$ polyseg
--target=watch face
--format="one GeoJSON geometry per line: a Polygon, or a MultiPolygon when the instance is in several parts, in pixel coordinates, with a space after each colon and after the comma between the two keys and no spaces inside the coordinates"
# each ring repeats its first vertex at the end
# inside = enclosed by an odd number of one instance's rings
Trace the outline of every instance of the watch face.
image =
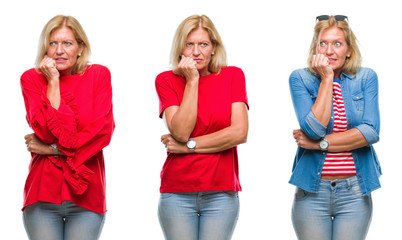
{"type": "Polygon", "coordinates": [[[190,149],[194,149],[196,145],[196,142],[193,140],[189,140],[187,143],[187,147],[190,149]]]}
{"type": "Polygon", "coordinates": [[[325,140],[321,140],[320,143],[320,148],[323,149],[327,149],[328,147],[328,142],[325,140]]]}

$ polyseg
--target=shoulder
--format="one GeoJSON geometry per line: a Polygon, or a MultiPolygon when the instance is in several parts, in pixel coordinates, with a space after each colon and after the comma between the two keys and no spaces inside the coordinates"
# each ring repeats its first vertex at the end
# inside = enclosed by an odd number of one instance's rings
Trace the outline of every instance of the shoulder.
{"type": "Polygon", "coordinates": [[[84,74],[89,73],[102,73],[111,75],[110,74],[110,70],[105,66],[98,64],[89,64],[86,69],[84,73],[84,74]]]}
{"type": "Polygon", "coordinates": [[[47,81],[45,77],[34,68],[31,68],[23,73],[20,78],[21,84],[21,85],[30,84],[46,84],[47,81]]]}
{"type": "Polygon", "coordinates": [[[35,77],[39,77],[41,74],[37,72],[35,68],[31,68],[31,69],[25,71],[21,76],[21,78],[22,78],[31,77],[29,78],[35,77]]]}
{"type": "Polygon", "coordinates": [[[175,74],[174,74],[172,70],[168,71],[165,71],[158,74],[155,80],[155,84],[156,86],[170,84],[174,84],[175,82],[179,82],[185,80],[184,78],[175,74]]]}
{"type": "Polygon", "coordinates": [[[158,74],[156,78],[158,79],[159,78],[172,78],[176,76],[173,72],[172,70],[168,70],[170,71],[166,71],[159,73],[161,74],[158,74]]]}
{"type": "Polygon", "coordinates": [[[239,74],[244,75],[244,73],[242,69],[238,67],[232,66],[227,66],[222,68],[220,74],[229,74],[227,75],[234,74],[234,75],[239,74]]]}
{"type": "Polygon", "coordinates": [[[299,68],[301,69],[297,69],[292,72],[289,77],[289,82],[290,86],[302,84],[308,87],[319,86],[320,82],[320,79],[315,76],[308,68],[299,68]]]}
{"type": "Polygon", "coordinates": [[[300,68],[295,70],[290,74],[290,78],[294,78],[305,79],[317,80],[318,78],[312,73],[311,72],[308,68],[300,68]]]}
{"type": "Polygon", "coordinates": [[[358,72],[357,71],[355,79],[356,78],[368,78],[377,77],[377,75],[375,71],[373,69],[365,67],[361,67],[363,68],[360,68],[358,72]]]}

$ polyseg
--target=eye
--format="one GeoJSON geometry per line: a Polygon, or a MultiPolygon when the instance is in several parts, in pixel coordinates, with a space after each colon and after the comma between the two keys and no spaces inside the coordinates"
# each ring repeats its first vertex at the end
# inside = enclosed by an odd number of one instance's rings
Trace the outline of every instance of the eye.
{"type": "Polygon", "coordinates": [[[341,42],[335,42],[334,45],[335,47],[339,47],[343,45],[342,44],[341,42]]]}
{"type": "Polygon", "coordinates": [[[327,43],[322,41],[319,43],[320,48],[321,47],[326,47],[327,45],[327,43]]]}
{"type": "Polygon", "coordinates": [[[57,45],[56,42],[51,42],[50,41],[49,46],[56,46],[57,45]]]}
{"type": "Polygon", "coordinates": [[[73,45],[72,44],[71,42],[64,42],[64,45],[69,46],[73,45]]]}
{"type": "Polygon", "coordinates": [[[190,47],[193,46],[193,43],[186,43],[186,47],[190,47]]]}
{"type": "Polygon", "coordinates": [[[199,44],[201,45],[199,46],[203,47],[207,47],[208,45],[209,44],[204,42],[199,44]]]}

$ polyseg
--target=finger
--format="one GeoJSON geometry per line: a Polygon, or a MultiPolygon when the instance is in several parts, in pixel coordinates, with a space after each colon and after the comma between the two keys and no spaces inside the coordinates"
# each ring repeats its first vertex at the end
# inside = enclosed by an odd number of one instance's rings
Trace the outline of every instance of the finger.
{"type": "Polygon", "coordinates": [[[317,56],[315,55],[313,55],[311,62],[312,67],[315,68],[316,66],[316,60],[317,56]]]}

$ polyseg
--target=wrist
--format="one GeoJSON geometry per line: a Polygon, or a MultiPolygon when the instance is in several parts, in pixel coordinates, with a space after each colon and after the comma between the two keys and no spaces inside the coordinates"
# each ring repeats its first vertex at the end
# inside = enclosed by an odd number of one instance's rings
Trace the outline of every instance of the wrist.
{"type": "Polygon", "coordinates": [[[327,137],[323,137],[319,142],[319,148],[323,151],[328,151],[329,143],[327,139],[325,138],[327,137]]]}
{"type": "Polygon", "coordinates": [[[50,146],[52,150],[53,156],[56,158],[60,157],[59,156],[58,152],[59,153],[57,145],[55,143],[51,143],[50,146]]]}
{"type": "Polygon", "coordinates": [[[190,153],[194,153],[196,148],[197,144],[194,138],[189,138],[189,139],[186,144],[187,148],[190,153]]]}

